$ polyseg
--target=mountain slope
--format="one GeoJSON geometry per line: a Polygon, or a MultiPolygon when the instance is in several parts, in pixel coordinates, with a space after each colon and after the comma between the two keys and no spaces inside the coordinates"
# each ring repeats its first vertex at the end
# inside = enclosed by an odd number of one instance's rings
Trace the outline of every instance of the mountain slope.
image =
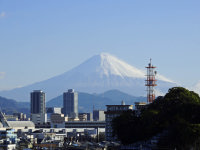
{"type": "MultiPolygon", "coordinates": [[[[128,94],[122,92],[118,90],[111,90],[101,94],[91,94],[80,92],[78,92],[78,100],[79,112],[92,112],[93,107],[93,105],[95,109],[106,109],[106,106],[104,105],[114,105],[121,104],[121,101],[124,100],[126,104],[134,105],[134,102],[142,101],[146,101],[146,98],[144,97],[135,97],[128,94]]],[[[63,107],[63,99],[62,95],[59,96],[47,102],[47,107],[63,107]]]]}
{"type": "MultiPolygon", "coordinates": [[[[85,93],[79,92],[78,95],[78,102],[79,112],[91,112],[93,108],[93,106],[96,108],[101,109],[105,109],[105,105],[108,104],[114,104],[115,102],[110,99],[106,98],[103,98],[99,96],[96,96],[92,94],[85,93]]],[[[63,107],[63,96],[61,95],[47,102],[47,107],[63,107]]]]}
{"type": "Polygon", "coordinates": [[[100,96],[102,96],[100,97],[111,99],[117,103],[114,104],[120,104],[122,100],[126,102],[126,104],[133,104],[135,102],[139,102],[143,101],[144,102],[146,101],[146,97],[138,97],[132,96],[126,93],[122,92],[118,90],[109,90],[111,91],[107,91],[103,93],[97,95],[100,96]]]}
{"type": "MultiPolygon", "coordinates": [[[[104,54],[96,55],[94,56],[73,69],[53,78],[30,85],[20,88],[15,89],[8,91],[4,91],[0,92],[0,95],[10,98],[17,99],[23,101],[29,101],[30,93],[33,90],[40,89],[46,92],[47,100],[54,98],[56,96],[61,94],[66,91],[70,88],[74,88],[76,91],[80,91],[90,93],[101,93],[109,90],[116,89],[130,94],[136,96],[142,96],[146,95],[144,83],[145,78],[145,74],[143,71],[136,68],[122,61],[115,57],[108,54],[102,53],[104,54]]],[[[168,88],[175,86],[175,83],[162,76],[158,75],[158,85],[157,90],[159,93],[163,93],[167,92],[168,88]]]]}
{"type": "Polygon", "coordinates": [[[11,114],[15,112],[21,112],[29,115],[30,111],[30,104],[27,102],[17,102],[14,100],[5,98],[0,96],[0,107],[1,111],[6,113],[7,114],[11,114]]]}

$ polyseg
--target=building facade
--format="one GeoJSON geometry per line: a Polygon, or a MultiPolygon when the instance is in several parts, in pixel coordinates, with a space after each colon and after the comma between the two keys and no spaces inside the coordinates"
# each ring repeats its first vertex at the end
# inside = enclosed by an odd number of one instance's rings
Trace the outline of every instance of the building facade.
{"type": "Polygon", "coordinates": [[[43,91],[39,90],[33,90],[35,91],[31,92],[31,104],[30,102],[31,107],[30,105],[31,111],[31,120],[36,124],[41,123],[39,124],[46,123],[47,121],[46,109],[45,102],[45,93],[43,91]]]}
{"type": "Polygon", "coordinates": [[[93,121],[93,114],[91,113],[79,113],[79,120],[82,121],[93,121]]]}
{"type": "Polygon", "coordinates": [[[15,133],[15,129],[7,129],[5,130],[0,130],[0,142],[1,140],[0,145],[0,149],[5,150],[3,149],[10,150],[16,149],[17,139],[17,134],[15,133]]]}
{"type": "Polygon", "coordinates": [[[147,104],[146,102],[135,102],[135,112],[137,116],[140,116],[141,112],[141,110],[146,108],[147,104]]]}
{"type": "Polygon", "coordinates": [[[106,105],[107,107],[107,111],[105,112],[106,120],[106,127],[105,131],[106,141],[116,141],[116,137],[113,137],[112,134],[112,125],[111,127],[112,121],[113,119],[118,116],[124,112],[129,110],[133,110],[133,105],[128,105],[122,104],[124,105],[106,105]]]}
{"type": "Polygon", "coordinates": [[[51,128],[65,128],[65,122],[68,121],[68,117],[65,117],[64,114],[54,113],[52,114],[51,115],[51,128]]]}
{"type": "Polygon", "coordinates": [[[64,115],[69,117],[70,118],[78,118],[78,93],[73,90],[75,89],[69,89],[68,92],[63,93],[63,111],[64,115]]]}
{"type": "Polygon", "coordinates": [[[105,114],[103,110],[93,110],[93,121],[105,121],[105,114]]]}
{"type": "Polygon", "coordinates": [[[62,112],[61,113],[61,108],[59,107],[47,107],[46,109],[47,117],[47,121],[50,122],[50,121],[51,114],[58,113],[56,114],[61,114],[62,112]]]}

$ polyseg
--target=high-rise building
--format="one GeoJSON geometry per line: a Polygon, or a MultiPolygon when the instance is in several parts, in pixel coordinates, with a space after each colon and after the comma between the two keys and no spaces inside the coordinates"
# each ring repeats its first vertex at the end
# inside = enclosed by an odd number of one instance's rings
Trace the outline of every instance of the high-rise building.
{"type": "Polygon", "coordinates": [[[33,90],[35,91],[31,92],[31,104],[30,102],[31,108],[31,120],[36,124],[41,123],[39,124],[44,123],[47,121],[46,111],[45,100],[45,93],[43,91],[39,90],[33,90]]]}
{"type": "Polygon", "coordinates": [[[64,92],[63,95],[63,113],[70,118],[78,118],[78,93],[73,90],[75,89],[69,89],[68,92],[64,92]]]}
{"type": "Polygon", "coordinates": [[[31,113],[35,114],[40,113],[44,113],[46,112],[45,103],[45,93],[43,91],[39,90],[33,90],[35,91],[31,92],[31,113]]]}

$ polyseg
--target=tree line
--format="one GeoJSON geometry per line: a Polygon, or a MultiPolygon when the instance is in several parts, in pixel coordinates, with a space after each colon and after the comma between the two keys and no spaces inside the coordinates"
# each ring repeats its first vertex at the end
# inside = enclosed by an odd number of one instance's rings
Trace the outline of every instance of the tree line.
{"type": "Polygon", "coordinates": [[[158,97],[153,103],[147,105],[141,112],[139,116],[137,115],[135,110],[125,112],[118,117],[112,120],[113,136],[117,136],[117,138],[124,144],[132,144],[132,143],[148,141],[154,137],[158,137],[157,147],[164,147],[168,149],[176,149],[181,150],[196,149],[196,150],[200,149],[200,98],[198,94],[182,87],[175,87],[170,89],[166,95],[162,97],[158,97]]]}

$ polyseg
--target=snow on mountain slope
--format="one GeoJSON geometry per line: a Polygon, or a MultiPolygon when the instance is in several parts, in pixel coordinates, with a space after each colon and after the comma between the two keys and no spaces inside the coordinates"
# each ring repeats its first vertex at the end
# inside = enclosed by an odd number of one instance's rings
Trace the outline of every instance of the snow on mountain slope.
{"type": "MultiPolygon", "coordinates": [[[[100,55],[96,55],[89,59],[88,60],[72,70],[70,71],[72,72],[81,73],[85,75],[94,74],[96,74],[99,75],[102,79],[104,75],[105,76],[108,77],[114,75],[118,76],[122,78],[128,77],[133,78],[145,78],[146,73],[144,70],[140,70],[119,59],[107,53],[101,53],[100,55]]],[[[160,80],[173,83],[176,83],[171,80],[159,74],[157,76],[158,81],[159,80],[160,80]]]]}
{"type": "Polygon", "coordinates": [[[101,60],[101,64],[100,65],[101,69],[99,70],[104,71],[100,73],[102,73],[106,75],[106,76],[113,75],[117,75],[123,78],[124,77],[131,77],[140,78],[144,78],[144,73],[140,70],[120,60],[115,57],[112,56],[108,54],[102,53],[100,56],[101,60]]]}
{"type": "Polygon", "coordinates": [[[85,75],[94,74],[94,73],[99,75],[101,77],[105,76],[108,77],[112,75],[116,75],[122,77],[131,77],[140,78],[144,78],[144,72],[124,62],[109,54],[103,53],[99,54],[101,55],[96,55],[86,61],[77,67],[70,71],[73,72],[80,72],[84,74],[85,75]]]}
{"type": "MultiPolygon", "coordinates": [[[[74,88],[77,91],[92,93],[100,93],[104,92],[108,90],[117,89],[123,92],[136,96],[146,96],[146,89],[144,85],[145,83],[145,71],[136,68],[113,56],[109,54],[103,53],[92,57],[73,69],[53,78],[20,88],[15,89],[8,91],[4,91],[0,92],[0,95],[5,97],[12,98],[23,101],[29,101],[30,93],[33,90],[40,89],[46,92],[47,100],[55,97],[61,94],[66,91],[70,88],[74,88]]],[[[169,87],[175,86],[175,83],[168,79],[158,74],[158,86],[156,90],[160,93],[166,93],[169,87]]]]}
{"type": "Polygon", "coordinates": [[[198,81],[193,87],[189,88],[191,90],[199,94],[200,96],[200,81],[198,81]]]}

